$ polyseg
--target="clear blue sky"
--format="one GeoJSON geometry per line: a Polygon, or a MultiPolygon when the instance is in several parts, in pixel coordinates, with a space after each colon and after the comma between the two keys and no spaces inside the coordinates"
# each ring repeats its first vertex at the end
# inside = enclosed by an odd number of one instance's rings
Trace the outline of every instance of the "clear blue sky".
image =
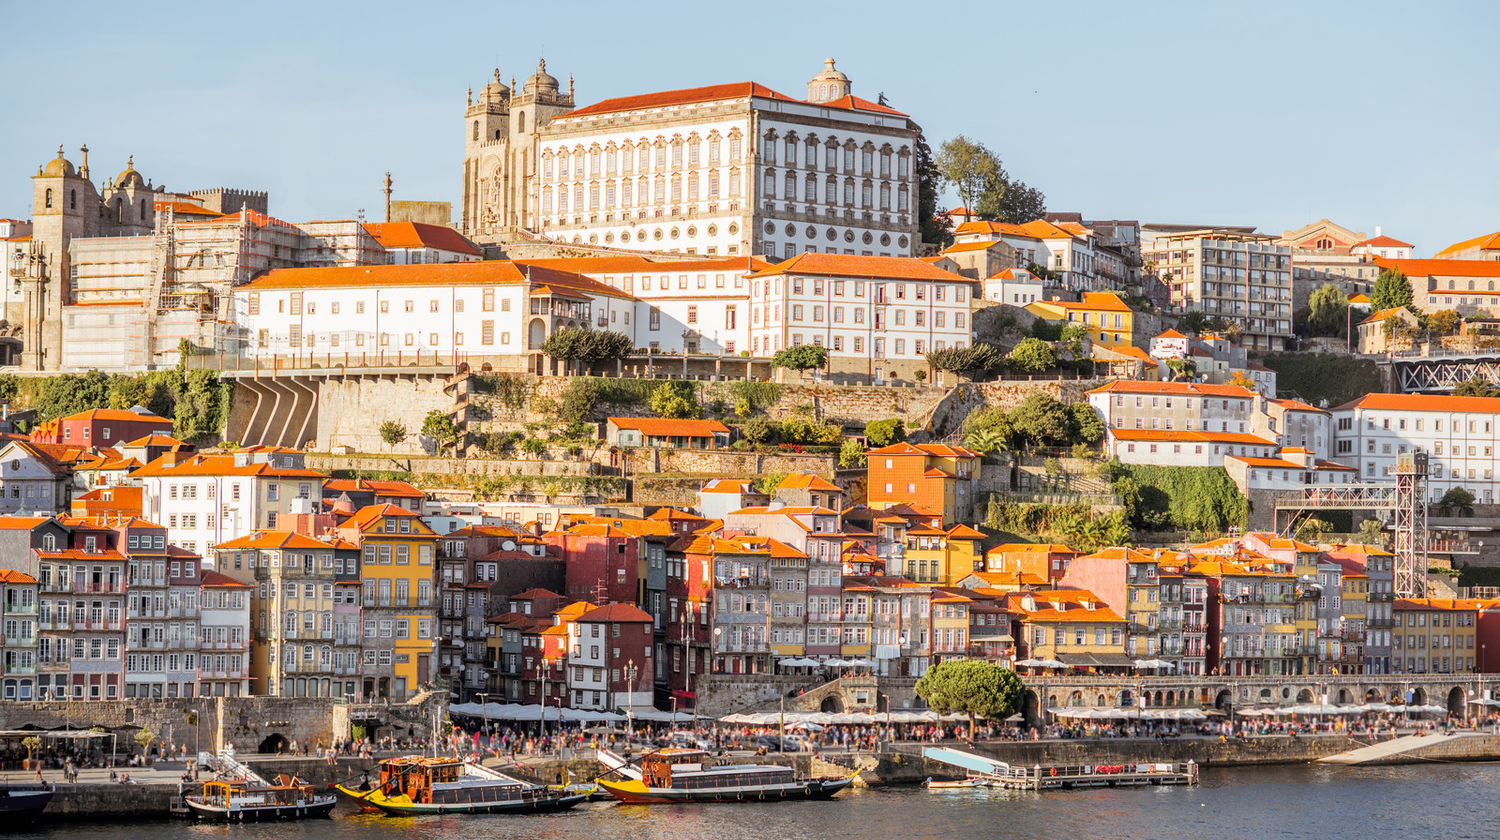
{"type": "Polygon", "coordinates": [[[580,105],[617,95],[751,79],[796,96],[830,54],[867,99],[881,92],[920,122],[933,145],[962,132],[999,153],[1010,173],[1045,191],[1049,209],[1081,211],[1088,217],[1255,225],[1274,233],[1326,216],[1356,230],[1384,232],[1415,243],[1421,256],[1459,239],[1500,228],[1500,51],[1493,42],[1493,5],[1483,2],[1036,3],[754,2],[720,12],[717,4],[607,2],[325,3],[45,3],[12,1],[5,11],[6,45],[0,56],[5,131],[0,132],[0,216],[30,216],[30,176],[63,142],[71,159],[88,142],[94,181],[119,171],[131,152],[141,173],[175,190],[229,185],[270,191],[272,213],[293,220],[380,216],[382,174],[392,170],[398,198],[455,201],[460,191],[464,89],[483,85],[496,65],[505,79],[527,77],[542,54],[559,80],[575,75],[580,105]]]}

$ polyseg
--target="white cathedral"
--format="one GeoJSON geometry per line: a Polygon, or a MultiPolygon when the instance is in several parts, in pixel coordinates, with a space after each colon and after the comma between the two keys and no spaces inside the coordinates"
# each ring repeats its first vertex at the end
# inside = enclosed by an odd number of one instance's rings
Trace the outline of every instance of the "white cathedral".
{"type": "Polygon", "coordinates": [[[464,234],[483,241],[522,231],[563,243],[707,256],[754,255],[782,259],[806,252],[885,256],[913,256],[918,237],[915,143],[919,127],[903,112],[852,95],[850,79],[829,60],[808,83],[806,99],[793,98],[751,81],[614,98],[576,109],[571,77],[565,94],[543,63],[518,91],[501,83],[499,74],[468,102],[461,225],[464,234]]]}

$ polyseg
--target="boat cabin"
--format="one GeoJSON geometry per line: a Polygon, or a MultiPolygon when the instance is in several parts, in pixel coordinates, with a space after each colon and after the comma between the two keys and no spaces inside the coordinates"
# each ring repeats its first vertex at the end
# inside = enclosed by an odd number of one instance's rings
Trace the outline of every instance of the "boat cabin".
{"type": "Polygon", "coordinates": [[[700,750],[668,749],[644,756],[641,764],[642,780],[648,787],[687,789],[739,788],[753,786],[787,784],[794,781],[795,772],[792,767],[771,764],[763,765],[754,764],[705,766],[706,752],[700,750]]]}

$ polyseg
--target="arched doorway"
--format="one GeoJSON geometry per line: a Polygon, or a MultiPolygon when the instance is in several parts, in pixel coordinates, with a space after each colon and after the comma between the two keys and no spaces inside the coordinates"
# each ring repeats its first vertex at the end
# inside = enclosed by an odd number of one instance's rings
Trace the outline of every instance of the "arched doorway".
{"type": "Polygon", "coordinates": [[[1335,703],[1341,705],[1349,705],[1352,701],[1352,696],[1347,689],[1342,688],[1338,690],[1335,700],[1335,703]]]}
{"type": "Polygon", "coordinates": [[[1135,703],[1135,696],[1131,690],[1127,688],[1120,691],[1119,705],[1122,709],[1132,707],[1135,703]]]}
{"type": "Polygon", "coordinates": [[[1466,698],[1463,689],[1458,687],[1453,687],[1449,692],[1447,698],[1447,706],[1449,714],[1461,718],[1466,715],[1466,698]]]}
{"type": "Polygon", "coordinates": [[[1218,709],[1228,711],[1233,705],[1232,692],[1228,689],[1222,689],[1217,694],[1214,701],[1214,707],[1218,709]]]}
{"type": "Polygon", "coordinates": [[[1078,690],[1074,690],[1069,696],[1068,701],[1068,705],[1072,707],[1081,707],[1086,704],[1086,700],[1082,691],[1078,690]]]}
{"type": "Polygon", "coordinates": [[[831,693],[824,697],[819,707],[821,712],[830,713],[843,713],[843,704],[841,696],[836,693],[831,693]]]}
{"type": "Polygon", "coordinates": [[[546,339],[546,326],[544,320],[540,318],[535,318],[530,323],[528,327],[528,349],[533,350],[539,350],[546,339]]]}
{"type": "Polygon", "coordinates": [[[1364,699],[1365,703],[1374,703],[1382,701],[1382,695],[1379,688],[1370,688],[1365,692],[1364,699]]]}
{"type": "Polygon", "coordinates": [[[1314,697],[1313,692],[1309,689],[1304,688],[1299,691],[1296,698],[1296,702],[1299,704],[1311,703],[1314,697]]]}
{"type": "Polygon", "coordinates": [[[1428,702],[1428,694],[1424,688],[1418,687],[1412,690],[1411,701],[1412,705],[1426,705],[1428,702]]]}
{"type": "Polygon", "coordinates": [[[1171,707],[1176,705],[1176,697],[1174,691],[1170,690],[1166,692],[1166,698],[1165,700],[1166,706],[1171,707]]]}
{"type": "Polygon", "coordinates": [[[287,739],[282,735],[278,733],[273,733],[265,738],[260,744],[258,748],[258,754],[276,754],[284,752],[287,748],[289,743],[287,739]]]}

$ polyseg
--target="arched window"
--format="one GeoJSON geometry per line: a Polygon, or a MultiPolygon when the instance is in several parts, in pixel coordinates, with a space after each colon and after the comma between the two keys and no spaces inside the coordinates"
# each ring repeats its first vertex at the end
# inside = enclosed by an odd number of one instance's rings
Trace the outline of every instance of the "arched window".
{"type": "Polygon", "coordinates": [[[147,205],[143,202],[140,208],[140,217],[142,222],[147,221],[147,205]]]}
{"type": "Polygon", "coordinates": [[[502,132],[500,129],[496,129],[494,135],[494,139],[498,142],[502,136],[502,132]]]}
{"type": "Polygon", "coordinates": [[[795,173],[788,171],[785,176],[785,198],[790,201],[795,200],[797,196],[797,192],[796,188],[797,184],[795,173]]]}
{"type": "Polygon", "coordinates": [[[478,141],[480,136],[480,124],[477,120],[473,123],[472,134],[472,138],[474,141],[478,141]]]}
{"type": "Polygon", "coordinates": [[[49,209],[53,207],[53,193],[51,188],[48,188],[45,192],[45,201],[44,206],[49,209]]]}
{"type": "Polygon", "coordinates": [[[70,209],[76,209],[77,205],[76,198],[76,189],[70,191],[70,209]]]}
{"type": "Polygon", "coordinates": [[[517,114],[517,131],[523,134],[526,130],[526,112],[522,111],[517,114]]]}

